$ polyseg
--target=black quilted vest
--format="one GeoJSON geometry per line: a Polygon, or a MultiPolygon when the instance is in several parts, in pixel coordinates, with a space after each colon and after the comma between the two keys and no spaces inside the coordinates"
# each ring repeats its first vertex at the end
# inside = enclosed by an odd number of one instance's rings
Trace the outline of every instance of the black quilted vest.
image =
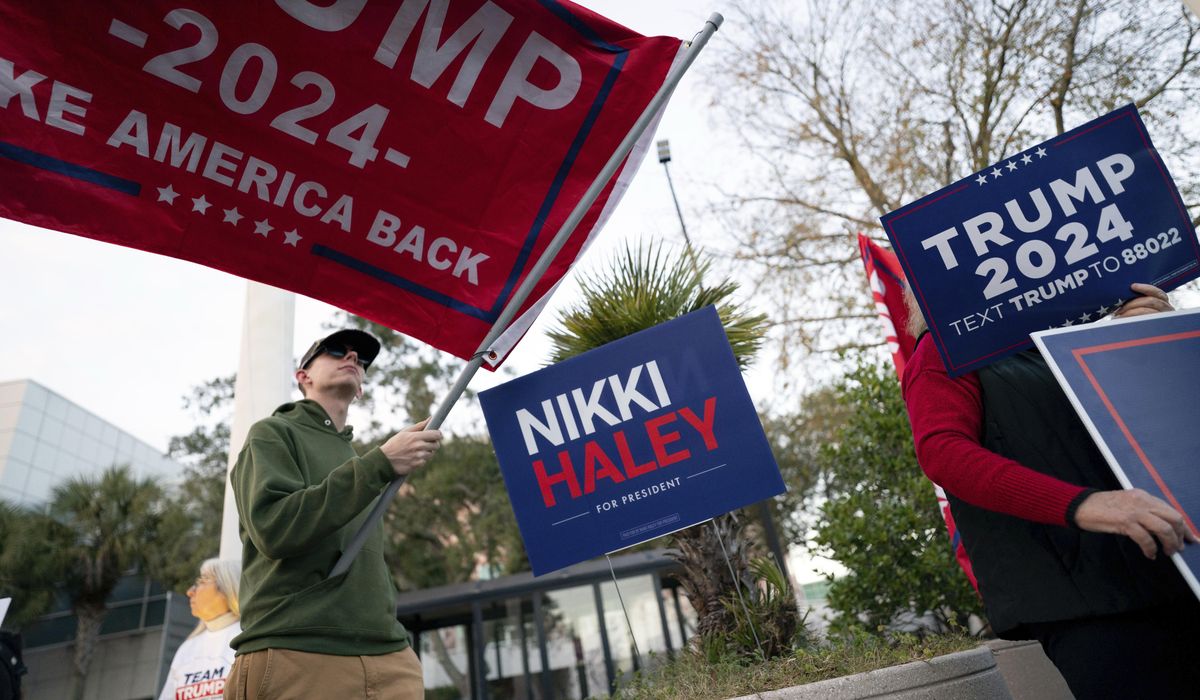
{"type": "MultiPolygon", "coordinates": [[[[998,636],[1011,639],[1027,638],[1023,623],[1054,621],[1131,611],[1190,597],[1190,592],[1174,565],[1164,555],[1151,562],[1128,537],[1086,532],[1070,527],[1044,525],[969,505],[950,494],[948,498],[966,550],[973,565],[991,625],[998,636]]],[[[1038,351],[1030,349],[978,370],[982,388],[983,446],[1035,470],[1073,484],[1107,490],[1121,487],[1038,351]]]]}

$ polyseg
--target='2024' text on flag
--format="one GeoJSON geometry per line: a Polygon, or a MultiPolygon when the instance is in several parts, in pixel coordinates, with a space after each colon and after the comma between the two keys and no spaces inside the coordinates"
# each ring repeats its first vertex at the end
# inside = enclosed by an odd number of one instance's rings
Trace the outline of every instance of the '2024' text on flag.
{"type": "MultiPolygon", "coordinates": [[[[465,358],[473,352],[549,241],[663,82],[681,52],[677,38],[646,38],[564,0],[395,0],[391,2],[286,0],[201,4],[190,10],[173,2],[99,3],[74,0],[0,1],[0,216],[190,261],[324,300],[465,358]]],[[[530,296],[527,311],[551,290],[618,202],[652,135],[649,129],[530,296]]],[[[533,318],[526,312],[511,339],[533,318]]]]}

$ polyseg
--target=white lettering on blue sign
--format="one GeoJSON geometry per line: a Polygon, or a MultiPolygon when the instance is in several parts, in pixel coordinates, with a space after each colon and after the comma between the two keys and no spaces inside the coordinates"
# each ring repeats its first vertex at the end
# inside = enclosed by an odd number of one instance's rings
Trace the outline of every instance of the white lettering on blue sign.
{"type": "Polygon", "coordinates": [[[671,400],[659,369],[655,360],[631,367],[624,379],[616,374],[597,380],[585,396],[583,386],[540,402],[540,416],[525,408],[517,410],[515,414],[528,454],[533,455],[539,452],[536,436],[540,436],[552,446],[562,446],[566,441],[596,433],[596,419],[611,427],[632,419],[634,404],[646,414],[671,405],[671,400]],[[654,394],[648,395],[637,388],[644,368],[654,394]],[[617,413],[613,413],[600,402],[607,394],[615,401],[617,413]]]}
{"type": "MultiPolygon", "coordinates": [[[[959,225],[929,236],[922,240],[924,250],[936,249],[945,270],[958,267],[959,259],[950,242],[964,232],[976,257],[988,255],[992,249],[1011,245],[1015,240],[1003,233],[1008,224],[1024,234],[1036,233],[1049,226],[1054,217],[1047,193],[1040,186],[1027,194],[1037,213],[1032,219],[1026,216],[1023,206],[1017,199],[1008,200],[1003,207],[1006,217],[1001,212],[985,211],[965,220],[959,225]]],[[[1047,184],[1053,200],[1064,217],[1071,217],[1077,213],[1076,203],[1092,202],[1098,204],[1106,201],[1106,195],[1090,165],[1076,170],[1073,181],[1059,178],[1047,184]]],[[[1094,165],[1112,195],[1124,193],[1123,181],[1131,177],[1135,169],[1134,160],[1124,153],[1116,153],[1096,161],[1094,165]]],[[[1027,239],[1018,250],[1017,259],[1024,275],[1037,279],[1053,270],[1055,260],[1048,246],[1027,239]]],[[[993,276],[985,295],[988,299],[1015,288],[1016,284],[1007,278],[1007,262],[996,258],[983,260],[976,272],[981,276],[993,276]]],[[[1116,232],[1105,237],[1105,232],[1113,231],[1113,224],[1102,224],[1098,237],[1102,242],[1118,236],[1124,241],[1128,236],[1116,232]]],[[[1077,234],[1066,224],[1054,237],[1064,241],[1077,234]]],[[[1121,216],[1115,210],[1109,212],[1109,219],[1121,216]]],[[[1117,224],[1125,224],[1121,217],[1117,224]]]]}

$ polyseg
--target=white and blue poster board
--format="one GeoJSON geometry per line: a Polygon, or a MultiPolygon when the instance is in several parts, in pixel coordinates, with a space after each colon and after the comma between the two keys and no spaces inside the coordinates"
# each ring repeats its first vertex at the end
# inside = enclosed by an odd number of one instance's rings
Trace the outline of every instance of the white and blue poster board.
{"type": "MultiPolygon", "coordinates": [[[[1194,533],[1200,523],[1200,429],[1196,424],[1200,411],[1200,309],[1142,316],[1073,328],[1034,333],[1035,342],[1120,482],[1127,488],[1139,488],[1164,500],[1182,513],[1194,533]]],[[[1200,585],[1195,574],[1200,571],[1200,545],[1190,545],[1172,558],[1194,593],[1200,598],[1200,585]]]]}
{"type": "Polygon", "coordinates": [[[880,218],[921,307],[948,372],[955,377],[1031,346],[1031,332],[1083,323],[1105,315],[1131,296],[1130,283],[1145,282],[1169,290],[1200,275],[1200,247],[1183,203],[1134,106],[1129,105],[990,166],[880,218]]]}
{"type": "Polygon", "coordinates": [[[584,560],[653,539],[784,492],[785,487],[715,308],[710,306],[480,393],[483,411],[534,574],[542,575],[584,560]]]}

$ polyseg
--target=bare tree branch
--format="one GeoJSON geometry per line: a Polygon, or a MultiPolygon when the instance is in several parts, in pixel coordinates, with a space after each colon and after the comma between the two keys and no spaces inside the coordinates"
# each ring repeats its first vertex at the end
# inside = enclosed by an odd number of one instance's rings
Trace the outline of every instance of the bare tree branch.
{"type": "Polygon", "coordinates": [[[1054,116],[1056,133],[1061,134],[1065,132],[1063,112],[1067,96],[1072,84],[1075,66],[1078,58],[1076,49],[1080,28],[1084,18],[1087,7],[1087,0],[1078,0],[1071,18],[1071,23],[1064,39],[1064,55],[1062,72],[1049,98],[1049,103],[1054,116]]]}
{"type": "Polygon", "coordinates": [[[1147,94],[1135,101],[1136,107],[1141,108],[1162,94],[1172,82],[1182,75],[1186,68],[1190,65],[1200,56],[1200,52],[1192,50],[1192,43],[1196,36],[1196,27],[1190,24],[1186,43],[1181,52],[1178,63],[1173,71],[1166,76],[1161,83],[1151,88],[1147,94]]]}

